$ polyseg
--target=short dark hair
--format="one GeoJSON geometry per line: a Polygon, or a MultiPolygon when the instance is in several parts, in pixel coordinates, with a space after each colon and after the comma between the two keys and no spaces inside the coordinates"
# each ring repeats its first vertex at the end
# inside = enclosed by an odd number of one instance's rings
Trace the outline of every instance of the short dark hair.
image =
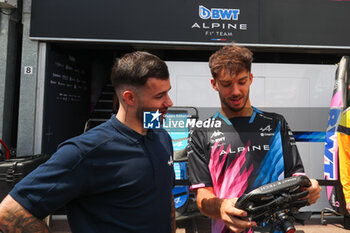
{"type": "Polygon", "coordinates": [[[233,44],[234,45],[228,45],[223,47],[219,50],[212,54],[209,60],[209,65],[213,78],[216,79],[218,75],[222,70],[229,71],[231,75],[236,75],[244,70],[251,72],[251,64],[253,60],[253,53],[248,49],[244,47],[233,44]]]}
{"type": "Polygon", "coordinates": [[[124,85],[139,86],[143,86],[147,82],[148,78],[152,77],[165,80],[169,78],[169,74],[167,65],[161,59],[156,56],[146,52],[136,51],[138,52],[126,53],[122,58],[117,59],[112,69],[111,76],[111,81],[114,88],[116,90],[124,85]]]}

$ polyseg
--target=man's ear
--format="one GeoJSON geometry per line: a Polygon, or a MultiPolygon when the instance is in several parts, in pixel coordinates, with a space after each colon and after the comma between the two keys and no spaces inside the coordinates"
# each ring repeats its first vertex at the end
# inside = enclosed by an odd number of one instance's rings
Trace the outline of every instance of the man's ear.
{"type": "Polygon", "coordinates": [[[136,95],[133,91],[127,90],[125,90],[122,94],[122,102],[126,103],[127,105],[134,106],[136,101],[136,95]]]}
{"type": "Polygon", "coordinates": [[[250,77],[249,76],[250,85],[252,83],[253,79],[253,74],[251,73],[249,73],[250,77]]]}
{"type": "Polygon", "coordinates": [[[211,78],[211,84],[214,90],[218,91],[217,88],[216,84],[216,80],[213,78],[211,78]]]}

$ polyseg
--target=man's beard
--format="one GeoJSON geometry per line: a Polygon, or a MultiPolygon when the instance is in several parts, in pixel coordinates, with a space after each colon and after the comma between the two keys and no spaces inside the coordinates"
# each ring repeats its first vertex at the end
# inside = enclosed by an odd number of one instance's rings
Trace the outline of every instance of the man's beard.
{"type": "Polygon", "coordinates": [[[136,118],[139,122],[143,124],[144,121],[143,116],[144,118],[143,114],[144,116],[144,111],[148,111],[142,106],[139,106],[137,109],[136,114],[136,118]]]}
{"type": "Polygon", "coordinates": [[[226,99],[221,96],[219,92],[219,95],[221,101],[224,105],[224,106],[233,112],[239,112],[243,110],[245,108],[248,101],[249,95],[249,91],[247,95],[245,98],[244,98],[242,107],[237,108],[235,107],[230,106],[230,105],[227,101],[226,103],[226,99]]]}
{"type": "MultiPolygon", "coordinates": [[[[148,108],[143,106],[139,106],[136,112],[136,116],[137,120],[143,124],[144,120],[144,112],[156,112],[158,110],[162,113],[168,109],[160,109],[148,108]]],[[[161,123],[162,123],[165,118],[165,114],[162,114],[160,117],[161,123]]]]}

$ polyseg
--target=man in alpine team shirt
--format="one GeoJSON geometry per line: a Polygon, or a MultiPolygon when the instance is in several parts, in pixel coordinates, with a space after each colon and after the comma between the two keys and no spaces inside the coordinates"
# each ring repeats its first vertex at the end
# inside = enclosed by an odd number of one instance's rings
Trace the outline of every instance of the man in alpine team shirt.
{"type": "MultiPolygon", "coordinates": [[[[191,188],[196,190],[198,207],[202,213],[212,218],[212,233],[252,231],[252,227],[256,226],[255,222],[246,221],[241,219],[248,213],[234,207],[238,197],[260,186],[288,177],[298,175],[305,175],[303,165],[295,143],[294,137],[283,116],[275,113],[263,112],[251,106],[249,95],[250,86],[253,80],[253,76],[251,72],[252,52],[246,48],[235,45],[230,45],[222,48],[210,57],[209,64],[212,74],[211,85],[219,93],[221,108],[213,117],[221,122],[221,128],[196,128],[191,134],[188,150],[190,180],[192,184],[191,188]]],[[[320,196],[321,189],[316,179],[311,179],[312,185],[308,189],[309,193],[306,198],[310,204],[315,203],[320,196]]]]}

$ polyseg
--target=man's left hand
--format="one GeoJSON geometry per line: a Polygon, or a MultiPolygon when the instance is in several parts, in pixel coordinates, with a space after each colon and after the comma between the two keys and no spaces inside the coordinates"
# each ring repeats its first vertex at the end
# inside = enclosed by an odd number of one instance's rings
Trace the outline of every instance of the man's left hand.
{"type": "Polygon", "coordinates": [[[317,202],[317,201],[320,197],[320,193],[322,189],[321,188],[318,183],[318,181],[314,179],[310,179],[311,183],[311,186],[306,189],[307,190],[309,191],[309,194],[304,198],[307,199],[310,205],[311,205],[317,202]]]}

